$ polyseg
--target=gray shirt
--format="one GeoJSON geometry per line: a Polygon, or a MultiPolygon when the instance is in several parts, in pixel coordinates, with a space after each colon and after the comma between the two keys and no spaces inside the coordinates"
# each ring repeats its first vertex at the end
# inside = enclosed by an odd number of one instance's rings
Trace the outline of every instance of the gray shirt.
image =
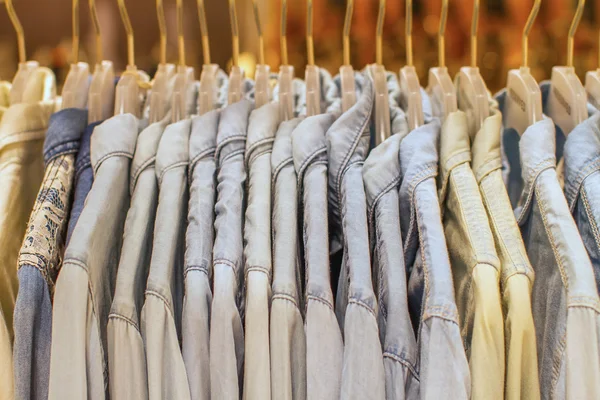
{"type": "Polygon", "coordinates": [[[333,220],[342,244],[343,256],[338,288],[336,310],[344,335],[344,352],[341,387],[341,399],[361,399],[368,398],[383,399],[385,395],[385,376],[383,364],[383,356],[377,321],[378,307],[372,284],[367,221],[366,200],[362,177],[362,165],[368,151],[370,136],[369,124],[374,101],[374,89],[369,79],[362,74],[356,74],[356,86],[359,92],[356,104],[337,119],[327,131],[327,145],[329,160],[329,197],[333,220]]]}
{"type": "Polygon", "coordinates": [[[210,335],[210,375],[211,395],[212,399],[236,399],[240,397],[244,356],[244,341],[241,315],[243,292],[241,286],[243,274],[243,221],[245,198],[246,172],[244,166],[244,157],[248,119],[254,104],[250,101],[245,99],[228,106],[222,110],[219,124],[215,157],[218,166],[217,179],[217,200],[215,204],[215,239],[213,250],[214,295],[211,310],[210,335]]]}

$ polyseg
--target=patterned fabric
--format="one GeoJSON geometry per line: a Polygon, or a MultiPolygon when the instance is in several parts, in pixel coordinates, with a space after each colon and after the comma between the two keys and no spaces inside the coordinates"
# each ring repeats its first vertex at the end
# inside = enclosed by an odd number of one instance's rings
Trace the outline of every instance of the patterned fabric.
{"type": "Polygon", "coordinates": [[[62,262],[70,204],[70,199],[73,187],[75,153],[61,155],[50,161],[47,166],[43,182],[37,197],[28,225],[18,261],[18,266],[29,265],[36,267],[41,273],[52,291],[62,262]]]}

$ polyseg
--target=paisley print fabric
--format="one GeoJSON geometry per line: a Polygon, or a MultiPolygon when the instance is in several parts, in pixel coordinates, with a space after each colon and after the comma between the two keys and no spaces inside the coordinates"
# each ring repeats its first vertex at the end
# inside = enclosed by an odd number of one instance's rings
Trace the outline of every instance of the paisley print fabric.
{"type": "Polygon", "coordinates": [[[61,265],[64,252],[66,232],[70,205],[70,201],[73,185],[75,154],[71,153],[59,156],[49,162],[45,171],[44,179],[36,200],[28,225],[20,253],[18,263],[19,268],[24,265],[31,265],[38,269],[52,290],[61,265]]]}

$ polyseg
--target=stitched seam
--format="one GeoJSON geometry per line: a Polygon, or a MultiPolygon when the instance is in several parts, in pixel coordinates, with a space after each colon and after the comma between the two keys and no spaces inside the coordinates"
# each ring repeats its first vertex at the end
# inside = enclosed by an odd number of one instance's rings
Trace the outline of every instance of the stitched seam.
{"type": "Polygon", "coordinates": [[[221,152],[226,145],[232,142],[237,141],[246,141],[246,135],[242,134],[241,134],[230,136],[221,142],[217,144],[215,152],[215,157],[218,159],[220,156],[221,152]]]}
{"type": "Polygon", "coordinates": [[[353,304],[357,305],[364,308],[376,319],[377,319],[377,317],[374,311],[369,305],[362,301],[358,299],[351,297],[348,302],[348,305],[353,304]]]}
{"type": "Polygon", "coordinates": [[[216,149],[216,145],[202,151],[195,156],[191,159],[190,164],[196,165],[195,164],[202,158],[210,156],[212,152],[212,154],[213,158],[216,149]]]}
{"type": "Polygon", "coordinates": [[[381,192],[377,195],[373,201],[372,205],[370,206],[368,212],[369,210],[368,216],[369,214],[369,223],[372,224],[374,216],[375,208],[377,204],[386,193],[387,193],[396,186],[398,185],[402,177],[398,175],[397,177],[381,190],[381,192]]]}
{"type": "Polygon", "coordinates": [[[171,317],[174,318],[173,312],[169,303],[167,299],[161,294],[153,290],[148,289],[144,292],[146,296],[153,296],[159,299],[163,302],[167,309],[171,317]]]}
{"type": "Polygon", "coordinates": [[[213,266],[215,266],[218,264],[229,266],[235,274],[237,267],[235,263],[227,259],[217,259],[213,261],[213,266]]]}
{"type": "MultiPolygon", "coordinates": [[[[550,164],[536,172],[532,178],[528,176],[532,180],[531,189],[528,193],[526,201],[524,205],[517,221],[520,226],[524,219],[531,202],[534,195],[535,190],[536,182],[540,174],[545,171],[549,169],[554,169],[553,165],[550,164]]],[[[536,167],[543,164],[545,162],[551,161],[553,159],[547,159],[534,166],[536,167]]],[[[528,174],[532,175],[533,173],[528,174]]]]}
{"type": "Polygon", "coordinates": [[[268,148],[248,158],[247,164],[247,168],[250,168],[251,166],[250,164],[254,163],[255,160],[264,155],[269,154],[272,152],[272,148],[268,148]]]}
{"type": "Polygon", "coordinates": [[[101,164],[109,158],[121,156],[129,158],[133,158],[133,154],[128,152],[120,151],[114,151],[104,156],[97,161],[94,167],[94,173],[96,174],[101,164]]]}
{"type": "MultiPolygon", "coordinates": [[[[567,187],[567,193],[568,197],[572,198],[570,206],[571,210],[574,206],[576,201],[577,195],[580,191],[586,178],[595,172],[600,170],[600,156],[598,156],[593,158],[589,161],[587,166],[583,169],[576,175],[574,184],[565,186],[567,187]]],[[[600,134],[600,132],[597,133],[600,134]]]]}
{"type": "Polygon", "coordinates": [[[63,155],[70,154],[75,154],[79,151],[78,150],[77,148],[73,148],[65,150],[59,152],[55,154],[51,157],[49,157],[47,161],[45,161],[46,166],[48,164],[55,159],[63,155]]]}
{"type": "MultiPolygon", "coordinates": [[[[429,265],[425,256],[425,246],[421,230],[421,226],[422,222],[419,216],[419,207],[418,203],[414,200],[414,211],[416,223],[417,233],[419,244],[422,264],[424,269],[427,272],[423,274],[424,278],[425,288],[424,292],[425,296],[425,300],[422,305],[420,313],[420,320],[424,315],[424,310],[427,310],[429,307],[430,287],[430,283],[429,276],[430,272],[429,265]]],[[[421,333],[421,328],[424,324],[419,324],[419,330],[418,335],[420,339],[421,333]]]]}
{"type": "Polygon", "coordinates": [[[276,300],[278,299],[286,301],[292,303],[298,310],[299,308],[299,307],[296,301],[293,297],[286,294],[275,294],[272,298],[272,303],[276,300]]]}
{"type": "MultiPolygon", "coordinates": [[[[182,166],[187,167],[188,163],[188,161],[182,161],[177,163],[176,163],[169,166],[164,169],[163,170],[160,175],[159,178],[159,184],[161,184],[165,174],[169,171],[182,166]]],[[[186,171],[187,173],[187,169],[186,167],[186,171]]]]}
{"type": "Polygon", "coordinates": [[[246,267],[245,276],[246,280],[248,280],[248,276],[250,272],[254,271],[257,272],[261,272],[265,274],[270,281],[270,273],[269,269],[264,267],[255,265],[256,266],[252,266],[246,267]]]}
{"type": "Polygon", "coordinates": [[[141,332],[140,328],[137,323],[136,323],[131,319],[121,314],[117,313],[110,313],[108,318],[111,319],[119,319],[129,324],[136,329],[136,330],[141,336],[141,332]]]}
{"type": "Polygon", "coordinates": [[[243,155],[245,150],[244,149],[241,149],[234,151],[226,156],[220,161],[220,165],[222,165],[227,161],[232,158],[238,155],[243,155]]]}
{"type": "Polygon", "coordinates": [[[209,276],[209,272],[208,267],[198,266],[188,266],[190,267],[186,267],[184,273],[184,279],[186,278],[189,272],[194,271],[198,271],[203,273],[206,274],[207,278],[209,276]]]}
{"type": "MultiPolygon", "coordinates": [[[[370,118],[364,118],[364,120],[358,128],[358,129],[352,131],[352,133],[355,137],[353,142],[351,146],[342,160],[342,163],[340,164],[340,168],[336,176],[336,182],[337,194],[339,205],[343,204],[342,203],[341,194],[342,176],[345,171],[347,171],[348,165],[349,160],[357,147],[359,142],[363,135],[360,133],[364,131],[370,118]]],[[[368,112],[367,115],[371,115],[373,105],[370,101],[368,112]]]]}
{"type": "Polygon", "coordinates": [[[327,300],[323,299],[320,297],[314,295],[310,295],[310,293],[307,297],[307,300],[311,300],[322,303],[323,304],[330,308],[333,312],[334,310],[334,308],[332,303],[327,300]]]}
{"type": "Polygon", "coordinates": [[[581,195],[590,226],[592,231],[597,248],[600,248],[600,232],[590,206],[589,202],[585,188],[581,188],[581,195]]]}
{"type": "MultiPolygon", "coordinates": [[[[567,275],[564,269],[564,266],[562,262],[562,258],[559,256],[558,251],[555,244],[555,239],[553,235],[548,226],[548,221],[547,221],[545,204],[540,200],[538,195],[536,199],[541,212],[540,212],[545,230],[549,240],[556,262],[557,262],[563,283],[568,293],[569,293],[569,283],[567,275]]],[[[535,187],[532,191],[532,194],[535,190],[535,187]]]]}
{"type": "MultiPolygon", "coordinates": [[[[252,157],[252,152],[257,148],[262,146],[263,145],[267,144],[274,143],[275,139],[273,138],[264,138],[254,143],[248,148],[246,149],[247,161],[247,165],[251,162],[254,157],[253,155],[252,157]]],[[[272,150],[272,146],[268,149],[264,151],[266,151],[270,152],[272,150]]],[[[258,155],[255,156],[258,157],[258,155]]]]}
{"type": "Polygon", "coordinates": [[[283,169],[285,167],[291,164],[293,164],[293,160],[292,158],[288,158],[277,165],[273,171],[272,180],[271,182],[272,186],[275,185],[277,178],[279,174],[283,169]]]}
{"type": "Polygon", "coordinates": [[[389,351],[385,351],[382,357],[390,359],[399,363],[406,367],[414,378],[415,379],[420,382],[420,379],[418,374],[412,364],[402,358],[396,354],[389,351]]]}
{"type": "Polygon", "coordinates": [[[139,178],[142,172],[143,172],[147,169],[145,168],[150,168],[154,163],[156,157],[152,157],[152,158],[148,160],[137,169],[133,174],[130,186],[130,192],[132,195],[137,184],[139,178]]]}
{"type": "Polygon", "coordinates": [[[304,176],[305,171],[308,167],[310,163],[314,158],[322,153],[326,153],[327,150],[325,145],[322,147],[317,149],[310,153],[306,158],[301,164],[298,169],[298,173],[299,177],[300,175],[304,176]]]}

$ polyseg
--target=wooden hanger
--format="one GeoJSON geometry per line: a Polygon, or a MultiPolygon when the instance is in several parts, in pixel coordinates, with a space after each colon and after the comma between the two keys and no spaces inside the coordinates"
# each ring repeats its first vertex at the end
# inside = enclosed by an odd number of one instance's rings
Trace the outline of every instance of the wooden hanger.
{"type": "Polygon", "coordinates": [[[62,108],[76,108],[85,109],[87,104],[89,85],[89,65],[84,62],[79,62],[79,43],[80,39],[79,26],[79,0],[73,0],[72,3],[72,52],[73,62],[71,65],[64,84],[62,94],[62,108]]]}
{"type": "Polygon", "coordinates": [[[458,108],[466,113],[471,137],[480,129],[483,122],[489,115],[489,104],[487,88],[483,79],[477,66],[477,33],[479,16],[480,0],[475,0],[474,4],[471,29],[471,66],[461,68],[456,80],[457,98],[458,108]]]}
{"type": "Polygon", "coordinates": [[[138,70],[135,64],[134,39],[134,34],[125,4],[125,0],[118,0],[118,3],[122,21],[127,34],[127,65],[126,70],[122,75],[117,85],[115,100],[115,114],[122,114],[129,113],[139,118],[141,117],[143,100],[141,95],[148,89],[151,88],[148,75],[143,72],[138,70]]]}
{"type": "Polygon", "coordinates": [[[521,136],[527,128],[543,118],[541,92],[538,84],[531,74],[528,65],[528,37],[541,5],[541,0],[535,0],[534,4],[523,31],[522,38],[522,66],[518,69],[514,69],[509,71],[507,79],[507,98],[504,110],[504,123],[506,127],[515,129],[521,136]]]}
{"type": "Polygon", "coordinates": [[[377,22],[376,33],[376,63],[368,66],[368,71],[373,81],[375,90],[375,123],[376,135],[375,139],[377,146],[391,135],[391,131],[388,93],[386,73],[382,60],[382,41],[383,27],[385,14],[386,0],[380,0],[377,22]]]}
{"type": "Polygon", "coordinates": [[[350,32],[353,12],[354,0],[347,0],[347,4],[345,18],[343,33],[343,64],[339,70],[341,81],[342,110],[345,112],[353,106],[356,102],[356,96],[354,75],[354,71],[350,61],[350,32]]]}
{"type": "Polygon", "coordinates": [[[256,67],[255,76],[255,90],[254,94],[255,106],[258,108],[270,101],[270,88],[269,83],[270,67],[265,64],[264,43],[263,33],[261,23],[257,0],[253,0],[253,8],[255,20],[259,38],[259,62],[256,67]]]}
{"type": "Polygon", "coordinates": [[[165,16],[164,13],[163,0],[156,0],[156,6],[158,23],[160,35],[160,60],[156,72],[152,81],[152,92],[150,96],[149,121],[151,123],[161,121],[167,114],[170,103],[170,97],[169,82],[175,73],[175,65],[166,62],[167,52],[167,36],[165,16]]]}
{"type": "Polygon", "coordinates": [[[88,123],[92,123],[104,120],[108,118],[113,114],[115,97],[115,88],[114,81],[115,75],[112,61],[103,60],[102,42],[101,31],[95,3],[95,0],[89,0],[89,7],[96,38],[96,62],[88,93],[88,123]]]}
{"type": "Polygon", "coordinates": [[[588,71],[586,74],[585,87],[587,94],[588,100],[596,109],[600,109],[600,34],[599,36],[599,66],[596,70],[592,71],[588,71]]]}
{"type": "Polygon", "coordinates": [[[5,2],[6,9],[9,17],[17,36],[18,52],[19,62],[17,71],[13,79],[10,91],[10,103],[14,104],[22,102],[26,86],[29,78],[35,69],[39,67],[39,63],[36,61],[26,61],[26,52],[24,32],[22,26],[13,6],[12,0],[0,0],[5,2]]]}
{"type": "Polygon", "coordinates": [[[306,97],[306,112],[307,116],[317,115],[321,113],[321,100],[320,77],[319,68],[315,65],[314,52],[313,29],[313,0],[307,0],[307,26],[306,30],[307,48],[307,65],[305,71],[306,97]]]}
{"type": "Polygon", "coordinates": [[[286,31],[287,25],[287,0],[282,0],[280,29],[281,57],[282,61],[279,70],[278,82],[279,86],[279,107],[280,119],[283,121],[291,119],[294,116],[293,111],[294,96],[293,89],[294,67],[288,64],[288,55],[286,31]]]}
{"type": "Polygon", "coordinates": [[[217,99],[216,75],[219,68],[217,64],[211,64],[210,49],[205,9],[203,0],[198,0],[197,3],[198,7],[199,21],[201,30],[203,54],[203,58],[204,62],[201,74],[198,102],[198,110],[200,116],[213,109],[217,99]]]}
{"type": "Polygon", "coordinates": [[[228,96],[228,102],[229,104],[237,102],[242,99],[242,85],[244,77],[244,71],[239,65],[239,39],[237,15],[235,0],[229,0],[230,19],[232,32],[232,49],[233,47],[232,56],[232,66],[229,77],[228,96]]]}
{"type": "Polygon", "coordinates": [[[185,50],[185,43],[183,23],[183,7],[182,0],[176,0],[177,22],[178,50],[179,61],[176,78],[173,90],[172,105],[172,121],[179,121],[188,117],[188,115],[186,102],[188,90],[194,79],[194,68],[186,65],[185,50]]]}
{"type": "Polygon", "coordinates": [[[410,131],[424,124],[424,119],[420,89],[421,90],[419,79],[413,64],[412,33],[412,0],[406,0],[406,45],[407,65],[400,70],[400,87],[401,91],[400,100],[402,106],[407,113],[407,118],[410,131]]]}
{"type": "Polygon", "coordinates": [[[448,114],[457,110],[457,105],[456,90],[448,72],[445,62],[445,31],[448,13],[448,0],[442,0],[442,6],[438,34],[438,67],[430,68],[428,79],[429,86],[427,90],[434,105],[434,115],[443,121],[448,114]]]}
{"type": "Polygon", "coordinates": [[[572,131],[574,127],[583,121],[588,117],[587,106],[587,96],[583,86],[576,74],[573,65],[574,36],[584,11],[585,0],[579,0],[576,12],[571,24],[568,35],[567,62],[567,66],[556,66],[552,69],[550,93],[548,98],[547,109],[548,116],[553,119],[554,123],[567,135],[572,131]]]}

